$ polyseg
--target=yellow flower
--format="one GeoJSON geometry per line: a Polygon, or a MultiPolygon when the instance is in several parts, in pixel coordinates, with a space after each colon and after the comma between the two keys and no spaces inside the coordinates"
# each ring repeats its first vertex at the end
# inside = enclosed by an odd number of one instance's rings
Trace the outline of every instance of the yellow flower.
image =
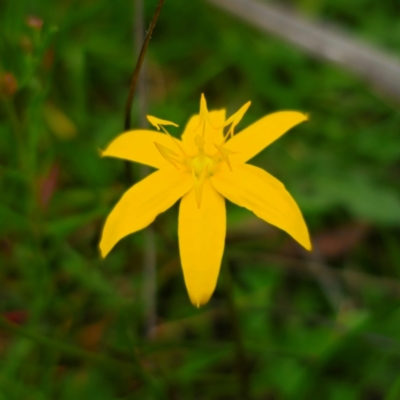
{"type": "Polygon", "coordinates": [[[200,103],[200,113],[190,119],[180,140],[169,135],[164,126],[177,124],[148,116],[149,122],[164,133],[146,130],[133,130],[118,136],[101,155],[120,158],[145,164],[158,170],[136,184],[125,193],[107,218],[100,243],[101,254],[104,258],[120,239],[147,226],[161,213],[168,209],[180,198],[178,235],[181,260],[185,282],[191,302],[198,307],[208,301],[215,289],[223,254],[226,231],[226,220],[225,199],[248,209],[265,221],[285,231],[306,249],[312,250],[307,228],[299,208],[282,183],[265,171],[245,163],[294,126],[306,120],[308,116],[294,111],[284,111],[267,115],[235,136],[233,131],[250,105],[250,101],[231,117],[225,121],[225,110],[209,112],[203,94],[200,103]]]}

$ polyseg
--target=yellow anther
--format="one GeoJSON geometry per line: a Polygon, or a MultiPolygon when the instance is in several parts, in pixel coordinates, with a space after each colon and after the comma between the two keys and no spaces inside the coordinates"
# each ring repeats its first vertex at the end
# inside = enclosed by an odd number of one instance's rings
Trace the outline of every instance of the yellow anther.
{"type": "Polygon", "coordinates": [[[161,119],[158,118],[153,116],[147,115],[147,118],[150,124],[154,126],[158,131],[164,125],[169,125],[177,127],[180,126],[173,122],[161,119]]]}
{"type": "Polygon", "coordinates": [[[231,125],[227,133],[224,138],[225,142],[229,137],[233,137],[235,128],[239,123],[250,106],[251,102],[250,101],[245,104],[225,122],[224,127],[231,125]]]}

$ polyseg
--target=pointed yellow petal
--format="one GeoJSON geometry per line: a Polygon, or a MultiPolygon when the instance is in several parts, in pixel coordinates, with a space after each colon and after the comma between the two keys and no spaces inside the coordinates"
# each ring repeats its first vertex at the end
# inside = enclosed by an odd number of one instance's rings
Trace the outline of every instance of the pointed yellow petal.
{"type": "Polygon", "coordinates": [[[193,155],[197,154],[197,147],[195,143],[195,138],[199,132],[195,131],[199,124],[200,119],[199,115],[193,115],[189,120],[181,136],[181,138],[185,150],[188,154],[193,155]]]}
{"type": "Polygon", "coordinates": [[[252,165],[232,162],[232,172],[225,164],[221,164],[220,168],[211,179],[212,184],[218,192],[232,202],[248,209],[253,212],[260,218],[273,225],[285,231],[307,250],[311,250],[311,245],[308,230],[300,210],[292,197],[287,191],[282,183],[265,171],[252,165]]]}
{"type": "Polygon", "coordinates": [[[204,95],[202,92],[200,102],[200,117],[206,119],[208,118],[208,109],[206,100],[204,95]]]}
{"type": "MultiPolygon", "coordinates": [[[[102,153],[102,156],[109,156],[133,161],[147,165],[160,169],[166,167],[170,167],[170,163],[163,157],[155,145],[155,142],[167,148],[172,148],[171,138],[168,135],[148,130],[132,130],[134,131],[129,131],[115,138],[102,153]]],[[[174,138],[174,140],[180,144],[179,140],[174,138]]]]}
{"type": "MultiPolygon", "coordinates": [[[[225,120],[225,110],[209,111],[209,117],[212,124],[215,128],[208,125],[205,134],[205,152],[210,155],[215,154],[215,148],[213,147],[213,143],[223,144],[223,127],[225,120]]],[[[200,119],[200,115],[193,115],[190,119],[182,135],[182,141],[186,152],[191,155],[197,154],[198,150],[197,146],[195,144],[195,137],[201,132],[201,128],[199,128],[200,119]]]]}
{"type": "Polygon", "coordinates": [[[157,215],[163,212],[172,206],[175,202],[192,188],[193,184],[190,173],[181,173],[177,171],[172,167],[155,172],[136,184],[124,194],[107,218],[103,231],[100,246],[100,250],[104,258],[119,240],[131,233],[141,230],[153,222],[157,215]]]}
{"type": "Polygon", "coordinates": [[[180,126],[173,122],[161,119],[158,118],[153,116],[147,115],[147,118],[151,125],[152,125],[158,129],[156,130],[160,130],[161,126],[168,126],[168,125],[177,127],[180,126]]]}
{"type": "Polygon", "coordinates": [[[192,190],[183,197],[180,204],[179,217],[179,243],[181,259],[185,282],[191,302],[197,307],[207,303],[214,291],[219,273],[223,253],[226,230],[226,218],[225,201],[222,196],[218,194],[207,179],[204,183],[201,204],[198,208],[195,196],[194,190],[192,190]]]}
{"type": "Polygon", "coordinates": [[[236,153],[235,159],[238,161],[245,162],[252,158],[270,144],[276,140],[294,126],[308,119],[307,115],[294,111],[284,111],[268,115],[262,118],[227,141],[224,147],[236,153]]]}

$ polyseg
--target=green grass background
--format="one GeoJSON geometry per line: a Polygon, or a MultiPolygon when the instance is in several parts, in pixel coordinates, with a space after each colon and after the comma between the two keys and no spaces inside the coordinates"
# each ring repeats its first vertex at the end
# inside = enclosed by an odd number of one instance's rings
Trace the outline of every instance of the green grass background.
{"type": "MultiPolygon", "coordinates": [[[[198,110],[200,94],[205,92],[210,109],[226,107],[230,114],[250,99],[253,103],[237,131],[266,114],[287,108],[310,113],[310,121],[292,130],[253,160],[285,183],[305,214],[316,250],[311,256],[304,253],[284,234],[259,222],[248,212],[229,204],[228,233],[224,263],[216,292],[209,304],[197,310],[189,302],[180,268],[176,230],[177,207],[158,217],[154,225],[157,253],[157,327],[154,339],[147,338],[142,289],[143,232],[122,239],[105,261],[99,257],[98,242],[105,218],[129,184],[123,160],[101,159],[97,151],[123,131],[124,109],[130,78],[136,61],[133,49],[134,0],[29,1],[6,0],[0,3],[0,400],[175,399],[260,399],[400,400],[400,115],[398,103],[385,97],[352,74],[312,58],[283,42],[260,32],[200,0],[166,0],[147,55],[147,91],[149,114],[183,124],[198,110]],[[26,20],[33,15],[44,21],[41,31],[26,20]]],[[[287,3],[311,19],[332,21],[358,37],[400,55],[400,8],[397,0],[293,0],[287,3]]],[[[146,26],[155,8],[156,0],[145,0],[146,26]]],[[[131,166],[135,182],[140,178],[139,166],[131,166]]]]}

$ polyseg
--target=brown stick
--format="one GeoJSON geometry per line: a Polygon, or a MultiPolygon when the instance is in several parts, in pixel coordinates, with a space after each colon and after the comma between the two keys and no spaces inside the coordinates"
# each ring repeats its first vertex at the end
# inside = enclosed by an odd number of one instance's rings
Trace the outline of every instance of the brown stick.
{"type": "Polygon", "coordinates": [[[298,14],[282,8],[254,0],[207,0],[211,3],[231,13],[237,17],[264,31],[272,34],[290,43],[316,57],[339,65],[351,71],[365,80],[370,84],[396,100],[400,100],[400,63],[399,59],[385,51],[373,47],[341,31],[310,21],[298,14]]]}
{"type": "Polygon", "coordinates": [[[148,30],[138,58],[137,62],[131,82],[127,101],[125,109],[125,117],[124,130],[126,131],[130,129],[131,125],[131,111],[133,100],[137,85],[138,80],[140,73],[145,57],[148,45],[155,27],[164,2],[164,0],[159,0],[156,10],[154,14],[148,30]]]}

